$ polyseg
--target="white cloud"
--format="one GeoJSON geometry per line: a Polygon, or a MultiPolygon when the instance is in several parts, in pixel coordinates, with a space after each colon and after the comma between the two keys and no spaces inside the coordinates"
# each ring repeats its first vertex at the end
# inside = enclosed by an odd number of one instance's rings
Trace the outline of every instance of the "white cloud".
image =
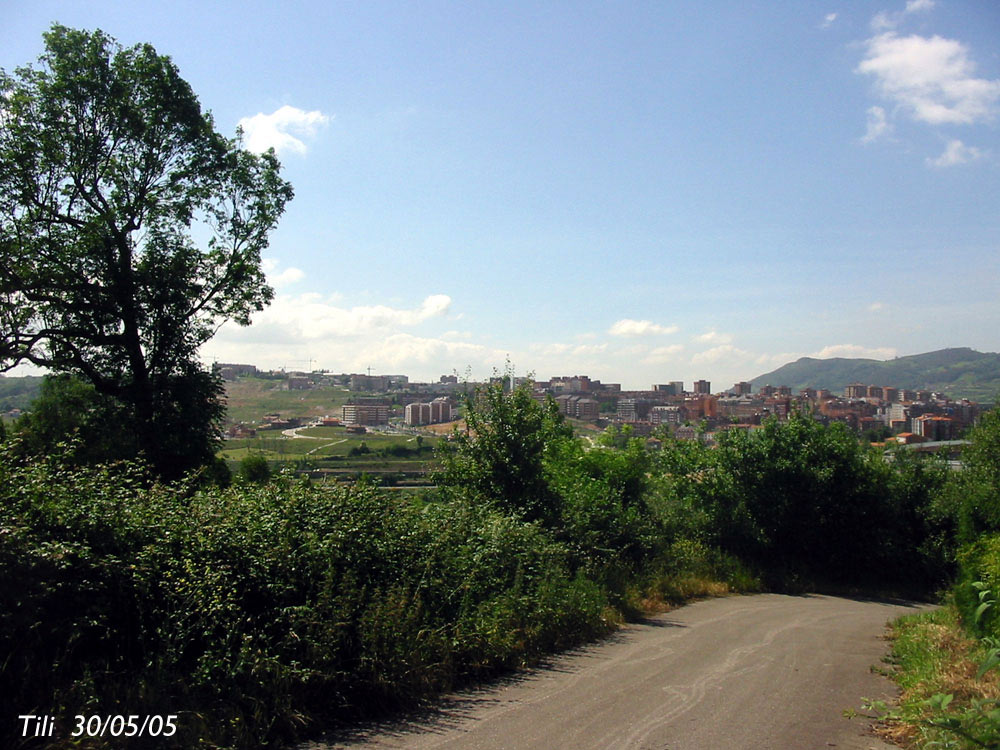
{"type": "Polygon", "coordinates": [[[642,361],[647,364],[657,364],[672,363],[677,361],[677,355],[684,350],[683,345],[677,344],[667,346],[652,348],[642,361]]]}
{"type": "Polygon", "coordinates": [[[851,358],[865,358],[886,360],[895,357],[898,353],[895,348],[887,347],[878,347],[874,348],[848,344],[829,345],[820,350],[807,356],[818,359],[822,359],[838,357],[851,358]]]}
{"type": "Polygon", "coordinates": [[[563,342],[556,342],[554,343],[534,343],[529,345],[529,351],[540,356],[547,357],[568,355],[573,357],[601,355],[607,352],[608,344],[571,344],[563,342]]]}
{"type": "Polygon", "coordinates": [[[866,133],[861,139],[862,143],[868,143],[872,142],[891,131],[891,126],[887,120],[885,111],[882,107],[874,106],[867,109],[867,120],[866,133]]]}
{"type": "Polygon", "coordinates": [[[898,17],[894,16],[891,16],[885,12],[879,12],[870,20],[870,27],[875,31],[884,31],[895,27],[898,22],[898,17]]]}
{"type": "Polygon", "coordinates": [[[277,295],[271,305],[255,316],[252,327],[242,329],[232,324],[223,327],[220,333],[231,339],[250,342],[275,336],[288,341],[319,341],[377,333],[384,334],[400,327],[414,326],[432,318],[441,317],[447,313],[451,303],[450,297],[440,294],[427,296],[419,307],[412,309],[402,309],[379,305],[344,308],[335,304],[336,300],[313,293],[297,295],[277,295]]]}
{"type": "Polygon", "coordinates": [[[468,331],[449,330],[441,334],[441,339],[456,340],[471,340],[473,337],[472,332],[468,331]]]}
{"type": "Polygon", "coordinates": [[[703,334],[694,337],[693,340],[704,343],[731,344],[733,340],[733,335],[726,333],[721,333],[715,330],[711,330],[703,334]]]}
{"type": "Polygon", "coordinates": [[[303,271],[295,267],[289,267],[277,273],[279,262],[272,258],[263,258],[261,262],[261,266],[265,273],[268,284],[276,288],[284,287],[295,283],[303,279],[305,275],[303,271]]]}
{"type": "Polygon", "coordinates": [[[338,302],[339,296],[328,297],[313,293],[295,295],[278,294],[271,305],[256,315],[251,326],[243,328],[229,322],[203,347],[202,357],[224,361],[250,362],[262,368],[294,367],[310,358],[316,365],[340,372],[360,372],[369,366],[379,373],[395,372],[436,379],[438,375],[471,366],[482,376],[503,365],[506,352],[469,339],[468,333],[449,330],[439,334],[419,335],[407,329],[447,320],[452,299],[444,294],[429,295],[418,305],[408,308],[384,305],[346,306],[338,302]]]}
{"type": "Polygon", "coordinates": [[[879,32],[896,28],[906,15],[919,12],[925,12],[931,10],[935,5],[934,0],[908,0],[903,11],[895,13],[888,13],[884,11],[878,13],[870,20],[870,26],[874,31],[879,32]]]}
{"type": "Polygon", "coordinates": [[[928,38],[915,35],[901,37],[893,32],[886,32],[867,40],[867,55],[858,66],[855,72],[874,76],[878,90],[886,99],[895,103],[915,120],[933,125],[950,124],[968,124],[988,120],[995,116],[997,102],[1000,97],[1000,81],[974,77],[975,63],[970,59],[968,48],[959,41],[935,36],[928,38]]]}
{"type": "Polygon", "coordinates": [[[308,149],[304,140],[313,138],[320,128],[328,124],[330,117],[317,110],[308,112],[292,106],[286,105],[269,114],[259,113],[251,117],[241,118],[238,124],[243,131],[246,148],[257,153],[261,153],[272,147],[280,154],[289,152],[304,155],[308,149]]]}
{"type": "Polygon", "coordinates": [[[420,337],[405,333],[396,333],[387,337],[368,340],[358,349],[351,360],[355,369],[360,369],[365,362],[378,364],[379,369],[392,368],[406,375],[408,367],[424,369],[430,365],[443,371],[450,363],[475,364],[480,368],[493,367],[505,357],[507,353],[474,343],[450,341],[438,338],[420,337]]]}
{"type": "Polygon", "coordinates": [[[652,335],[662,335],[671,334],[677,332],[678,326],[663,326],[647,320],[642,320],[622,319],[613,324],[609,329],[608,333],[614,336],[629,337],[652,335]]]}
{"type": "Polygon", "coordinates": [[[278,288],[292,284],[304,278],[304,272],[297,268],[293,267],[289,267],[278,274],[269,278],[269,282],[275,287],[278,288]]]}
{"type": "Polygon", "coordinates": [[[877,301],[873,303],[867,307],[870,312],[876,312],[881,311],[885,307],[884,303],[880,302],[881,301],[877,301]]]}
{"type": "Polygon", "coordinates": [[[831,26],[836,19],[838,15],[837,13],[828,13],[824,18],[824,20],[821,25],[821,28],[827,28],[831,26]]]}
{"type": "Polygon", "coordinates": [[[984,156],[983,152],[978,148],[966,146],[961,140],[954,139],[949,141],[943,153],[935,159],[927,159],[927,165],[942,168],[963,164],[976,160],[984,156]]]}
{"type": "Polygon", "coordinates": [[[708,350],[694,354],[691,358],[692,364],[699,365],[713,364],[725,360],[745,360],[752,356],[749,352],[740,349],[730,344],[723,344],[708,350]]]}

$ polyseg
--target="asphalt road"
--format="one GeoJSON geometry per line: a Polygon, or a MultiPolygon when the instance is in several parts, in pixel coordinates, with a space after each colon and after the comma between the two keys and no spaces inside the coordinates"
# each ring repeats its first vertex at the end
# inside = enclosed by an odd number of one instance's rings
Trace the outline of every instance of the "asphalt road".
{"type": "Polygon", "coordinates": [[[303,746],[312,750],[351,748],[405,748],[445,750],[562,750],[675,750],[841,748],[891,748],[872,735],[865,718],[844,719],[844,709],[861,709],[862,697],[888,697],[894,694],[891,682],[871,670],[886,654],[885,623],[901,614],[918,610],[922,605],[818,596],[755,595],[702,601],[626,628],[603,642],[557,657],[545,666],[477,690],[447,696],[422,714],[358,729],[350,735],[303,746]]]}

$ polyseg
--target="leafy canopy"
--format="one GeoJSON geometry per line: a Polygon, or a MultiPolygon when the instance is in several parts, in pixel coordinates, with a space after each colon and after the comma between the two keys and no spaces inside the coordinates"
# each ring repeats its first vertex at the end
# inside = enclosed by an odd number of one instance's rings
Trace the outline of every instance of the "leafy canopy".
{"type": "MultiPolygon", "coordinates": [[[[45,36],[45,51],[37,65],[18,68],[12,75],[0,69],[0,372],[24,362],[83,376],[99,392],[129,404],[138,425],[156,423],[158,408],[176,411],[187,389],[176,380],[203,379],[193,388],[211,401],[219,392],[206,383],[196,352],[227,319],[244,325],[273,298],[261,268],[260,254],[293,192],[281,177],[273,151],[258,156],[243,149],[239,140],[222,137],[171,60],[145,43],[125,49],[102,31],[78,31],[55,25],[45,36]]],[[[155,431],[139,437],[147,454],[156,447],[155,431]]]]}
{"type": "Polygon", "coordinates": [[[523,384],[507,394],[498,382],[477,391],[466,403],[466,431],[453,433],[451,441],[443,446],[441,456],[443,468],[438,480],[442,486],[463,488],[526,520],[555,524],[560,513],[560,501],[549,486],[544,467],[544,459],[558,441],[572,437],[572,430],[563,420],[551,398],[542,405],[534,399],[529,386],[523,384]]]}

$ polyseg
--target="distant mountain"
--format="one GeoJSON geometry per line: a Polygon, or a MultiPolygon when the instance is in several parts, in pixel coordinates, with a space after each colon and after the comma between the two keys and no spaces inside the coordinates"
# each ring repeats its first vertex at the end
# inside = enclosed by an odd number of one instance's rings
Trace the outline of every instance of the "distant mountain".
{"type": "Polygon", "coordinates": [[[926,389],[943,392],[954,398],[966,398],[993,404],[1000,396],[1000,354],[979,352],[969,348],[951,348],[922,354],[899,357],[892,360],[854,359],[841,358],[819,359],[804,357],[753,379],[751,383],[755,391],[764,385],[789,385],[795,391],[808,387],[828,389],[835,394],[842,395],[846,385],[856,382],[872,385],[892,386],[910,389],[926,389]]]}

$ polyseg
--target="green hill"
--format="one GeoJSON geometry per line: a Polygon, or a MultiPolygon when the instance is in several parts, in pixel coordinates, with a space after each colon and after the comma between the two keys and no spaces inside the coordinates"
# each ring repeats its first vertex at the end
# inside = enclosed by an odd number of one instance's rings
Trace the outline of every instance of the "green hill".
{"type": "Polygon", "coordinates": [[[942,392],[954,398],[967,398],[992,404],[1000,395],[1000,354],[979,352],[968,348],[950,348],[937,351],[887,360],[834,358],[826,359],[802,358],[755,378],[751,382],[755,390],[766,384],[791,386],[795,391],[808,387],[828,389],[835,394],[842,394],[846,385],[856,382],[911,389],[928,389],[942,392]]]}
{"type": "Polygon", "coordinates": [[[31,402],[38,395],[43,378],[39,376],[6,376],[0,375],[0,413],[8,411],[15,408],[26,409],[31,402]]]}

